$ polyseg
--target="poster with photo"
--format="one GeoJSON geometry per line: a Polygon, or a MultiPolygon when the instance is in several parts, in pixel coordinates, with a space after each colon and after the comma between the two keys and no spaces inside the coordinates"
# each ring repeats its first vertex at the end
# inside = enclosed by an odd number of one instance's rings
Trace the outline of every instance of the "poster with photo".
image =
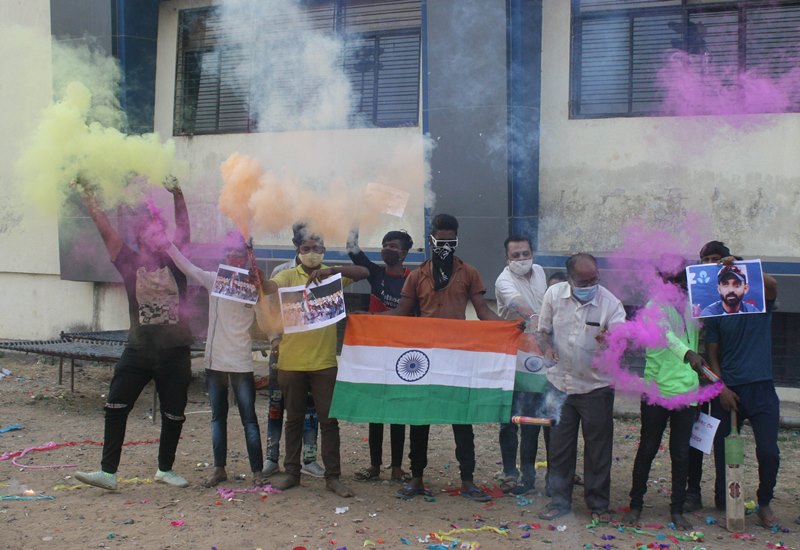
{"type": "Polygon", "coordinates": [[[211,295],[217,297],[231,300],[248,304],[255,304],[258,299],[258,291],[255,285],[250,281],[250,275],[248,270],[232,266],[221,264],[218,269],[217,276],[212,289],[211,295]]]}
{"type": "Polygon", "coordinates": [[[279,297],[281,313],[285,333],[295,333],[318,329],[335,323],[346,316],[345,305],[341,274],[336,274],[316,284],[279,288],[279,297]]]}
{"type": "Polygon", "coordinates": [[[688,288],[693,317],[700,318],[736,314],[759,313],[765,312],[763,273],[760,260],[735,261],[733,265],[713,264],[692,265],[686,268],[688,288]]]}

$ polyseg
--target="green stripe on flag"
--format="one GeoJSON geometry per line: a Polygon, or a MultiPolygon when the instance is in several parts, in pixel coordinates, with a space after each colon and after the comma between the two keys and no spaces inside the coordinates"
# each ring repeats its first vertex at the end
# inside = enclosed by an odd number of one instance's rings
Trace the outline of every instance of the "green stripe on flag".
{"type": "Polygon", "coordinates": [[[548,382],[547,377],[543,375],[526,373],[518,370],[515,374],[514,390],[519,391],[535,393],[543,393],[547,390],[548,382]]]}
{"type": "Polygon", "coordinates": [[[495,388],[469,388],[435,385],[410,384],[398,385],[367,384],[337,381],[329,416],[347,421],[418,425],[431,424],[469,424],[507,422],[511,415],[512,392],[495,388]]]}

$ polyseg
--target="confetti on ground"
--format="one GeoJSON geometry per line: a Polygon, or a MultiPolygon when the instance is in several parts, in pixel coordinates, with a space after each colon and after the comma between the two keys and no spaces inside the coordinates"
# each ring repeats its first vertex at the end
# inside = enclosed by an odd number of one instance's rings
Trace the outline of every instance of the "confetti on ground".
{"type": "MultiPolygon", "coordinates": [[[[265,494],[276,494],[281,492],[280,490],[276,489],[269,484],[267,484],[260,486],[256,486],[248,488],[238,489],[222,487],[218,487],[217,490],[218,495],[223,499],[229,500],[234,498],[236,494],[248,494],[252,493],[265,494]]],[[[218,501],[214,502],[218,504],[218,501]]]]}

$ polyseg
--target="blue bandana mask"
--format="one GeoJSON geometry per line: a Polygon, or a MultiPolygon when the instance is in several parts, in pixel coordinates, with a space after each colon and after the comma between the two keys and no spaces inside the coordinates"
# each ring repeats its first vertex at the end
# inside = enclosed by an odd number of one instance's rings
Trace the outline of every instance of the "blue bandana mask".
{"type": "Polygon", "coordinates": [[[588,287],[571,287],[572,295],[577,299],[582,302],[588,302],[592,300],[595,296],[597,292],[599,285],[595,285],[588,287]]]}

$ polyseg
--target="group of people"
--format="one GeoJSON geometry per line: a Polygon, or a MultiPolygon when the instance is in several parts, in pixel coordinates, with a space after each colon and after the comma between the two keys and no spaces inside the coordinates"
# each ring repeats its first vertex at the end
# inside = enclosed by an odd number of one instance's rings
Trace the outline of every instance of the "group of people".
{"type": "MultiPolygon", "coordinates": [[[[566,261],[566,272],[548,277],[535,262],[530,239],[513,235],[504,242],[506,265],[495,284],[499,316],[484,298],[486,288],[478,271],[457,256],[459,221],[449,214],[438,214],[432,218],[428,239],[432,257],[411,271],[403,263],[414,242],[405,231],[391,231],[383,237],[379,266],[359,248],[357,228],[346,244],[353,265],[326,267],[324,239],[300,223],[292,227],[296,257],[275,269],[268,279],[259,271],[243,238],[226,249],[224,264],[249,269],[265,300],[284,287],[307,285],[341,273],[343,287],[366,278],[371,289],[368,311],[373,314],[465,319],[469,303],[480,320],[519,320],[537,338],[547,366],[543,393],[514,392],[512,410],[517,414],[535,414],[547,393],[562,400],[557,423],[544,429],[547,463],[546,492],[551,498],[539,517],[551,521],[571,512],[574,486],[582,483],[585,503],[594,519],[603,523],[614,519],[610,504],[614,398],[613,379],[592,365],[609,331],[627,320],[621,300],[601,284],[597,261],[591,254],[575,254],[566,261]],[[576,474],[579,429],[584,437],[583,478],[576,474]]],[[[335,324],[305,332],[272,335],[267,453],[264,461],[256,411],[250,329],[256,316],[252,305],[211,296],[205,363],[207,388],[212,407],[211,423],[214,471],[204,484],[210,487],[226,480],[228,388],[232,387],[244,429],[249,460],[255,484],[268,478],[275,489],[287,490],[300,484],[301,473],[324,477],[327,489],[345,498],[354,494],[341,479],[339,422],[329,414],[337,374],[335,324]],[[322,467],[316,463],[316,428],[321,432],[322,467]],[[282,429],[285,442],[283,472],[277,463],[282,429]]],[[[144,222],[138,230],[137,252],[125,245],[88,188],[82,188],[83,199],[125,284],[129,302],[130,328],[128,343],[114,373],[105,408],[105,435],[100,471],[76,473],[78,481],[114,491],[127,417],[145,384],[154,378],[161,403],[162,426],[155,480],[183,488],[189,483],[172,469],[183,422],[190,371],[186,286],[189,279],[212,291],[216,274],[194,266],[180,250],[189,240],[188,215],[180,187],[174,186],[176,233],[171,242],[165,236],[163,223],[144,222]]],[[[726,506],[723,438],[731,431],[729,410],[737,410],[739,426],[747,418],[755,435],[758,466],[758,519],[768,528],[778,522],[770,507],[779,465],[777,439],[779,403],[772,379],[770,326],[778,286],[774,278],[764,274],[766,313],[706,318],[701,328],[692,317],[688,299],[683,312],[673,305],[660,304],[668,346],[646,351],[645,378],[654,382],[664,396],[683,394],[697,387],[705,367],[724,381],[723,393],[711,403],[711,414],[721,420],[714,446],[716,473],[714,501],[719,510],[726,506]],[[706,360],[699,347],[704,335],[706,360]]],[[[683,513],[701,509],[702,453],[690,448],[689,439],[698,411],[695,405],[674,410],[641,402],[641,441],[633,466],[630,509],[621,520],[633,525],[640,521],[650,468],[669,422],[672,475],[670,518],[681,530],[692,527],[683,513]]],[[[515,426],[509,421],[500,425],[499,442],[503,467],[501,486],[504,492],[521,495],[535,489],[539,426],[515,426]]],[[[424,482],[430,426],[410,425],[410,475],[402,469],[405,426],[390,426],[391,478],[402,483],[395,496],[409,500],[429,493],[424,482]]],[[[463,497],[480,502],[493,498],[474,483],[475,447],[472,425],[452,425],[463,497]]],[[[735,259],[721,241],[712,241],[701,249],[700,261],[720,264],[719,282],[722,301],[735,259]]],[[[382,466],[383,424],[369,424],[370,465],[354,475],[360,481],[379,478],[382,466]]],[[[682,267],[661,274],[664,282],[686,290],[682,267]]]]}

